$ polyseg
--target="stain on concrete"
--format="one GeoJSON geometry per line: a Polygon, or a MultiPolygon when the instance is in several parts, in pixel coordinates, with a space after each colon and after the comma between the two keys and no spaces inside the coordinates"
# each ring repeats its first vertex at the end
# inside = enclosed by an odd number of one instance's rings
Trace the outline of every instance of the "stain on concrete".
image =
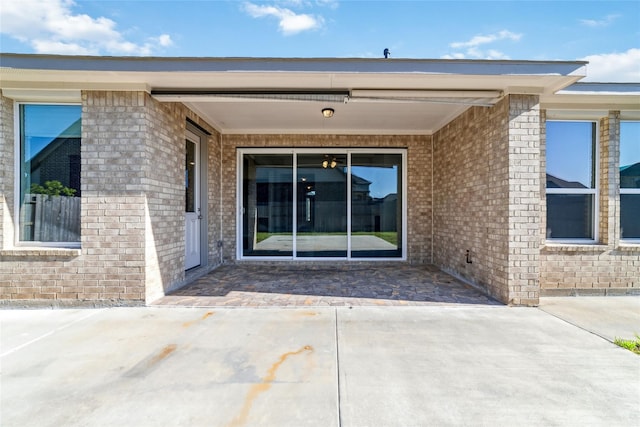
{"type": "Polygon", "coordinates": [[[228,425],[228,427],[239,427],[245,425],[254,402],[260,394],[269,390],[273,382],[275,381],[278,370],[289,357],[299,355],[305,352],[312,353],[314,350],[312,346],[306,345],[298,350],[282,354],[276,362],[270,367],[262,381],[253,385],[245,397],[244,403],[239,413],[228,425]]]}
{"type": "Polygon", "coordinates": [[[192,321],[186,322],[184,322],[182,326],[185,328],[187,328],[198,322],[206,319],[211,316],[215,314],[215,312],[214,311],[210,311],[206,313],[200,318],[192,321]]]}
{"type": "Polygon", "coordinates": [[[319,312],[309,311],[298,311],[295,313],[299,316],[304,317],[311,317],[316,316],[320,314],[319,312]]]}
{"type": "Polygon", "coordinates": [[[169,344],[164,347],[158,352],[149,356],[138,363],[124,374],[125,377],[140,377],[145,375],[153,369],[160,362],[164,360],[173,353],[174,353],[177,348],[177,344],[169,344]]]}

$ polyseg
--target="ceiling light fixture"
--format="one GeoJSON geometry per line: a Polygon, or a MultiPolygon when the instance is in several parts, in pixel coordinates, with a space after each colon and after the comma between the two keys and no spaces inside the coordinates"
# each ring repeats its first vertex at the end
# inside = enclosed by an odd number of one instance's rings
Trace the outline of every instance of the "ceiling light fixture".
{"type": "Polygon", "coordinates": [[[334,111],[335,112],[333,108],[323,108],[321,111],[324,118],[330,118],[334,115],[334,111]]]}

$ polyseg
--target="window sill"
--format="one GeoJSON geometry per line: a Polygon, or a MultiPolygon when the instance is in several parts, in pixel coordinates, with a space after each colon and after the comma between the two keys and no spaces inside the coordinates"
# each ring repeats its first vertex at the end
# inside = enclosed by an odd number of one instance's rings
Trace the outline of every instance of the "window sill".
{"type": "Polygon", "coordinates": [[[52,256],[73,258],[81,255],[81,249],[77,248],[59,248],[37,247],[38,248],[30,247],[18,248],[0,250],[0,256],[5,257],[48,257],[52,256]]]}
{"type": "Polygon", "coordinates": [[[640,252],[640,242],[621,242],[617,248],[616,249],[617,251],[622,252],[640,252]]]}
{"type": "Polygon", "coordinates": [[[541,249],[546,252],[605,252],[611,248],[607,245],[598,244],[590,243],[581,244],[573,243],[552,243],[546,242],[541,249]]]}

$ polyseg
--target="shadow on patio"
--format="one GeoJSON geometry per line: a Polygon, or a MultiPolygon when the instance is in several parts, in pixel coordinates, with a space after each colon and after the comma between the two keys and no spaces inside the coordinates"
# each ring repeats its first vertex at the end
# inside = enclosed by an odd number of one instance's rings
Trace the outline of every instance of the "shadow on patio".
{"type": "Polygon", "coordinates": [[[400,306],[468,304],[503,305],[490,297],[433,266],[421,266],[405,264],[324,266],[312,265],[233,264],[221,266],[208,274],[156,301],[152,305],[169,306],[232,307],[343,306],[400,306]]]}

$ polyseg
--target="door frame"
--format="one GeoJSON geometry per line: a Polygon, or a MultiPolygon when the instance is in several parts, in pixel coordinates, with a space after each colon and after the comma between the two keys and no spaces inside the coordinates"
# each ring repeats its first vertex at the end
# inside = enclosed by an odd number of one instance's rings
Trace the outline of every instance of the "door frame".
{"type": "MultiPolygon", "coordinates": [[[[409,151],[405,148],[335,148],[316,147],[312,148],[237,148],[236,155],[236,260],[311,261],[315,262],[334,261],[363,261],[384,262],[395,261],[402,262],[407,260],[408,246],[408,218],[407,214],[408,164],[407,157],[409,151]],[[348,174],[351,175],[351,154],[364,153],[385,153],[402,155],[402,181],[401,185],[402,197],[402,245],[400,257],[371,257],[351,257],[351,202],[351,185],[347,185],[347,230],[348,236],[346,257],[300,257],[296,255],[296,229],[293,227],[293,256],[244,256],[242,248],[243,230],[243,176],[244,172],[243,159],[244,154],[289,154],[293,156],[293,171],[297,171],[297,154],[314,153],[324,153],[328,151],[337,154],[347,154],[348,174]]],[[[297,206],[296,193],[294,189],[293,212],[293,219],[297,218],[297,206]]],[[[295,189],[297,181],[294,172],[292,183],[295,189]]]]}
{"type": "MultiPolygon", "coordinates": [[[[208,153],[208,135],[189,123],[187,123],[184,139],[196,142],[196,182],[197,182],[195,194],[196,198],[196,204],[200,209],[199,240],[200,264],[193,267],[187,268],[185,263],[185,271],[194,268],[200,268],[208,265],[208,225],[209,221],[208,204],[208,169],[207,165],[208,153]]],[[[185,241],[185,252],[186,250],[186,239],[185,241]]]]}

